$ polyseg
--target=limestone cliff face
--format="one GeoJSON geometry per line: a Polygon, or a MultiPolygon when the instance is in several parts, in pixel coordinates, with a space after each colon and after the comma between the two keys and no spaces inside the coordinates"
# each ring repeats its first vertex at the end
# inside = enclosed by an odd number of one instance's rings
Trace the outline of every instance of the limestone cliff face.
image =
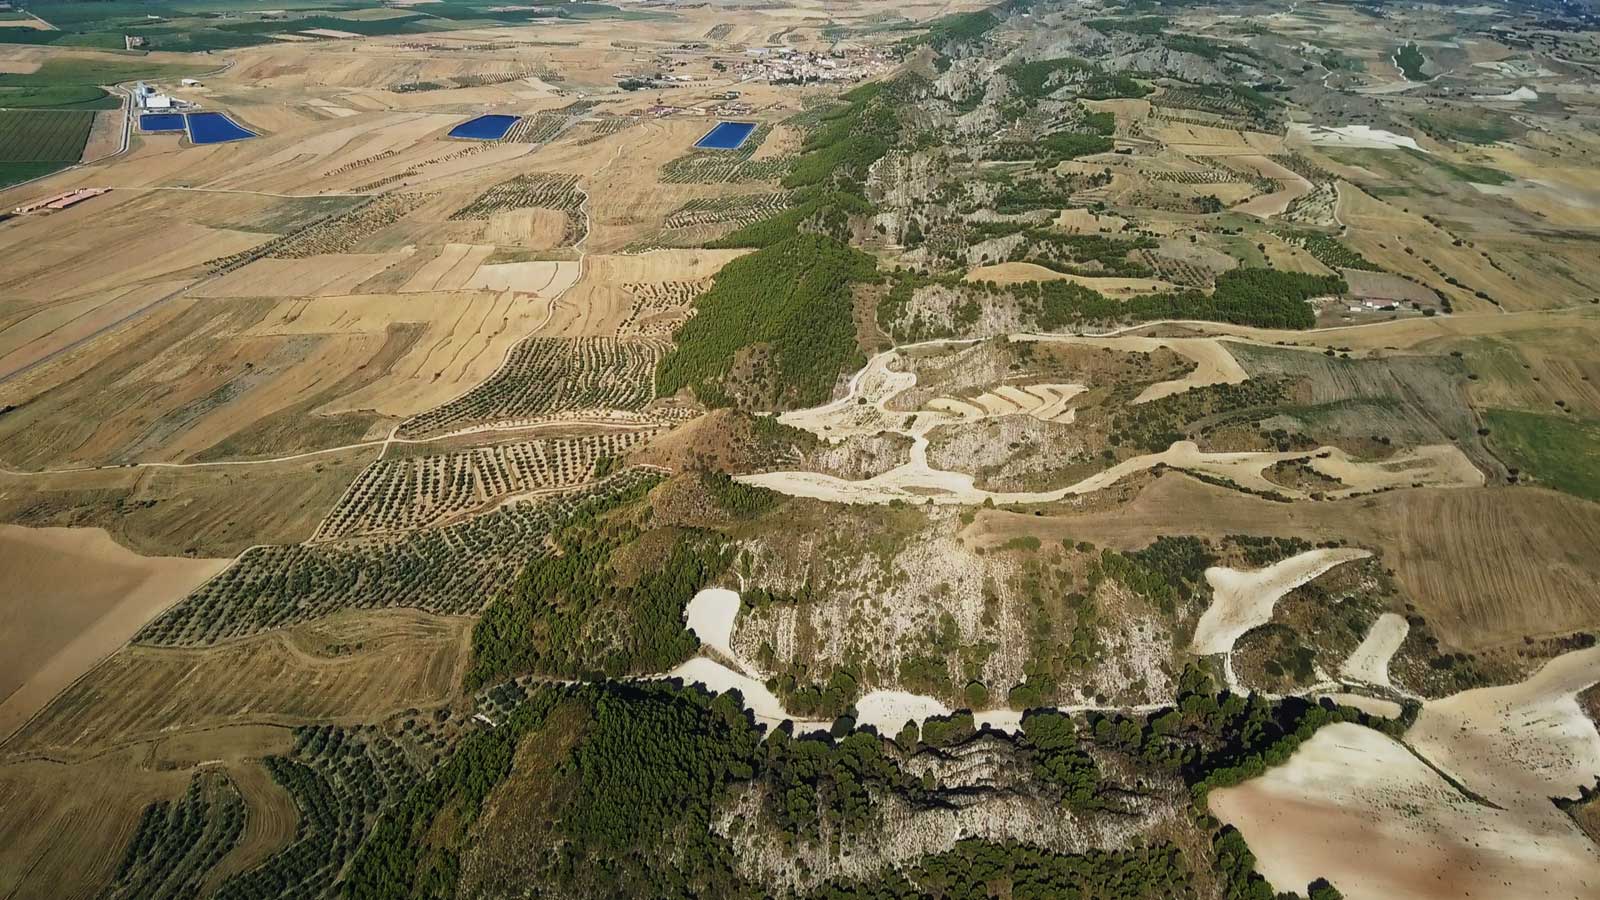
{"type": "MultiPolygon", "coordinates": [[[[1176,778],[1148,778],[1113,793],[1115,809],[1084,813],[1072,811],[1038,785],[1026,752],[1004,737],[984,733],[954,748],[922,751],[901,761],[905,769],[934,787],[929,799],[912,802],[898,796],[876,797],[877,817],[872,826],[847,834],[825,827],[815,839],[786,843],[765,815],[766,789],[753,785],[738,795],[720,814],[712,827],[733,844],[736,861],[747,877],[804,890],[833,878],[865,878],[929,854],[947,851],[964,838],[980,838],[999,843],[1014,841],[1068,853],[1126,847],[1164,831],[1181,820],[1188,793],[1176,778]]],[[[1102,771],[1112,774],[1122,768],[1117,759],[1096,759],[1102,771]]]]}

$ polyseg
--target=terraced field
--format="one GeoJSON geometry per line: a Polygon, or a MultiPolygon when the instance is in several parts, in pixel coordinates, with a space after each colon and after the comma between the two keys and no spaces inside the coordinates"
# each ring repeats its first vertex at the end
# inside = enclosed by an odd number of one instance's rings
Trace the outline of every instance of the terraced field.
{"type": "Polygon", "coordinates": [[[239,843],[245,827],[246,809],[240,793],[222,771],[205,769],[194,776],[184,797],[175,802],[161,801],[147,807],[115,878],[104,895],[109,900],[145,900],[149,898],[183,898],[198,895],[207,870],[239,843]]]}
{"type": "Polygon", "coordinates": [[[741,226],[768,218],[786,209],[790,204],[790,194],[780,192],[728,197],[700,198],[689,201],[669,214],[665,222],[667,229],[679,229],[705,225],[730,224],[741,226]]]}
{"type": "Polygon", "coordinates": [[[1237,172],[1221,168],[1207,168],[1205,169],[1169,171],[1154,171],[1145,173],[1146,177],[1153,181],[1187,185],[1231,184],[1246,182],[1247,177],[1237,172]]]}
{"type": "Polygon", "coordinates": [[[577,117],[581,117],[594,107],[593,101],[578,101],[559,109],[538,112],[521,118],[507,133],[503,139],[508,142],[540,144],[553,140],[572,124],[577,117]]]}
{"type": "Polygon", "coordinates": [[[264,761],[273,778],[292,795],[301,815],[292,843],[259,866],[226,880],[215,897],[230,900],[283,896],[328,896],[341,870],[368,835],[379,813],[399,798],[423,776],[418,761],[413,760],[397,741],[372,726],[346,728],[323,726],[296,730],[294,750],[289,755],[269,757],[264,761]]]}

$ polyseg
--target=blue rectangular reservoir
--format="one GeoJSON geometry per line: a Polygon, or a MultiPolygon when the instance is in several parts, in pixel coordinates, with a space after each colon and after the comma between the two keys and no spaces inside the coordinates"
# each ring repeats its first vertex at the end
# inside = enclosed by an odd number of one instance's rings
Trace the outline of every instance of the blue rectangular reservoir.
{"type": "Polygon", "coordinates": [[[194,144],[208,144],[226,142],[256,137],[255,133],[241,127],[223,113],[218,112],[186,113],[189,138],[194,144]]]}
{"type": "Polygon", "coordinates": [[[520,118],[520,116],[500,114],[485,114],[460,124],[448,131],[448,136],[454,138],[485,140],[500,140],[520,118]]]}
{"type": "Polygon", "coordinates": [[[755,123],[721,121],[699,140],[693,146],[700,149],[730,150],[739,148],[757,127],[755,123]]]}
{"type": "Polygon", "coordinates": [[[142,114],[139,118],[139,127],[142,132],[150,133],[167,132],[180,132],[185,130],[184,116],[180,114],[142,114]]]}

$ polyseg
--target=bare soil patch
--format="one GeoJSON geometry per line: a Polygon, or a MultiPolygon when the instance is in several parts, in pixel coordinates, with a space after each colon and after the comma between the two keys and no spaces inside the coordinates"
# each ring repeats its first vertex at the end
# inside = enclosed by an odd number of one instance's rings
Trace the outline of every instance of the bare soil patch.
{"type": "Polygon", "coordinates": [[[63,689],[130,638],[144,624],[229,563],[226,559],[143,558],[120,546],[102,529],[33,529],[0,524],[0,626],[0,739],[11,734],[63,689]]]}
{"type": "Polygon", "coordinates": [[[1518,900],[1534,896],[1575,897],[1591,895],[1600,884],[1600,855],[1571,822],[1546,799],[1543,814],[1494,809],[1472,802],[1397,742],[1377,732],[1349,723],[1324,727],[1286,763],[1241,786],[1211,792],[1211,813],[1239,828],[1257,857],[1257,867],[1277,890],[1301,890],[1315,878],[1327,877],[1346,897],[1485,897],[1518,900]]]}

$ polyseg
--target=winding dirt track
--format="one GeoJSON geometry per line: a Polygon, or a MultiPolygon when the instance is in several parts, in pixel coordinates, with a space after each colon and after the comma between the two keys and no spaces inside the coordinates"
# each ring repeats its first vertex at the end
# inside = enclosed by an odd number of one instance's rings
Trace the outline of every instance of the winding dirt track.
{"type": "MultiPolygon", "coordinates": [[[[1007,390],[1021,396],[1022,391],[1002,384],[973,401],[938,399],[910,414],[888,408],[891,400],[916,386],[917,374],[893,367],[905,351],[914,347],[963,345],[970,342],[935,341],[881,352],[850,379],[845,395],[824,405],[779,415],[781,423],[808,430],[827,441],[883,433],[898,434],[913,441],[907,463],[866,479],[852,480],[810,471],[778,471],[739,476],[739,481],[794,496],[839,503],[1040,504],[1102,490],[1133,474],[1161,466],[1199,472],[1257,492],[1309,500],[1308,493],[1273,482],[1262,474],[1270,465],[1300,460],[1346,485],[1328,493],[1336,497],[1422,483],[1446,486],[1481,486],[1485,479],[1457,447],[1446,445],[1417,448],[1385,462],[1353,461],[1344,451],[1327,446],[1308,451],[1205,453],[1190,441],[1176,441],[1166,451],[1130,458],[1066,487],[1039,492],[994,492],[977,488],[972,475],[933,468],[928,461],[929,434],[936,428],[1004,414],[1037,414],[1044,397],[1008,399],[1007,390]]],[[[1208,385],[1240,383],[1249,377],[1222,342],[1214,338],[1089,337],[1066,335],[1016,334],[1010,341],[1074,343],[1136,353],[1166,348],[1194,360],[1196,368],[1184,377],[1150,385],[1132,403],[1144,403],[1208,385]]],[[[1050,420],[1064,424],[1074,420],[1070,401],[1084,386],[1060,384],[1048,406],[1050,420]]]]}

